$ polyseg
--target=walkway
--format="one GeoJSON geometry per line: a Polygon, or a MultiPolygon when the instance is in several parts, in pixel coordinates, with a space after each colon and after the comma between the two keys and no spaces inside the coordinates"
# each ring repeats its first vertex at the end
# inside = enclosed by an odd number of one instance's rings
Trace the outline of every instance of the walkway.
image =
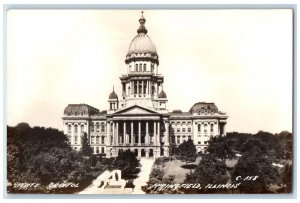
{"type": "MultiPolygon", "coordinates": [[[[111,175],[114,179],[116,171],[119,175],[120,171],[119,170],[115,170],[111,172],[108,171],[108,170],[104,172],[95,179],[92,184],[82,191],[77,194],[146,194],[141,190],[141,186],[145,185],[149,178],[150,173],[155,160],[150,158],[141,158],[140,162],[141,166],[141,170],[138,177],[134,180],[134,184],[135,186],[134,190],[128,188],[124,189],[124,188],[126,181],[122,179],[117,181],[115,180],[108,180],[108,179],[111,175]],[[106,182],[110,182],[111,183],[109,184],[114,186],[109,188],[104,189],[106,182]],[[97,187],[100,185],[101,181],[105,182],[103,186],[100,188],[97,187]]],[[[119,177],[121,177],[120,174],[119,177]]]]}

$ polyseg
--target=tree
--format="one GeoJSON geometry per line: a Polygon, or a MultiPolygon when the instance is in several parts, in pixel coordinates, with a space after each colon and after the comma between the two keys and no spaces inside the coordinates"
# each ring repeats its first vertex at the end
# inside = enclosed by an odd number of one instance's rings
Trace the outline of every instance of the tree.
{"type": "Polygon", "coordinates": [[[81,153],[85,156],[91,156],[93,152],[93,150],[90,145],[89,140],[86,133],[84,133],[84,135],[82,137],[82,142],[81,153]]]}
{"type": "Polygon", "coordinates": [[[7,190],[11,193],[49,193],[53,192],[58,193],[72,193],[81,189],[89,185],[94,177],[89,163],[85,165],[85,160],[76,151],[72,150],[69,144],[68,139],[63,132],[53,128],[35,127],[31,127],[26,123],[22,123],[14,127],[7,126],[7,179],[12,185],[16,182],[24,182],[41,184],[41,187],[36,188],[32,187],[27,190],[19,190],[12,187],[8,186],[7,190]],[[63,181],[79,183],[79,188],[66,188],[54,190],[46,190],[45,186],[51,182],[63,182],[63,181]]]}
{"type": "Polygon", "coordinates": [[[130,177],[138,172],[137,166],[139,165],[139,162],[136,157],[134,153],[128,149],[129,150],[123,151],[119,151],[118,155],[113,163],[114,167],[121,170],[121,174],[122,178],[125,178],[130,177]]]}
{"type": "MultiPolygon", "coordinates": [[[[209,154],[204,154],[195,171],[195,172],[186,175],[186,179],[185,182],[188,183],[198,183],[205,187],[206,185],[211,184],[225,184],[229,181],[229,177],[226,172],[226,164],[221,161],[215,158],[213,155],[209,154]]],[[[195,190],[196,194],[197,193],[201,191],[195,190]]],[[[206,191],[206,189],[203,190],[206,191]]]]}
{"type": "Polygon", "coordinates": [[[196,148],[192,140],[189,139],[188,141],[185,141],[179,145],[178,150],[178,154],[180,159],[185,161],[187,165],[188,162],[194,162],[196,159],[196,148]]]}
{"type": "Polygon", "coordinates": [[[248,176],[259,176],[255,181],[242,181],[239,187],[239,191],[243,193],[264,193],[269,192],[268,188],[271,183],[278,181],[279,173],[278,169],[276,167],[272,166],[272,162],[270,158],[262,152],[262,151],[259,147],[253,146],[249,151],[244,153],[234,168],[232,175],[232,183],[236,183],[240,181],[235,178],[239,176],[245,177],[248,176]]]}
{"type": "Polygon", "coordinates": [[[224,164],[226,160],[227,159],[232,159],[235,157],[235,153],[234,153],[230,144],[229,141],[226,136],[223,136],[219,135],[221,136],[211,137],[208,147],[206,151],[207,152],[212,155],[216,157],[221,159],[224,164]]]}

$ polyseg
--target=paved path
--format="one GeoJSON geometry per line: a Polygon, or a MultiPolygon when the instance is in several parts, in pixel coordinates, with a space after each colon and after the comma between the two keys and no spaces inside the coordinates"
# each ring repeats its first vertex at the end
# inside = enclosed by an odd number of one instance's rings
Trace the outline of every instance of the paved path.
{"type": "Polygon", "coordinates": [[[111,175],[115,176],[114,175],[117,170],[110,172],[108,170],[104,172],[95,179],[92,183],[92,184],[82,191],[77,194],[146,194],[141,190],[141,186],[145,185],[149,178],[150,173],[155,160],[150,158],[141,158],[140,162],[141,166],[141,170],[138,177],[134,180],[135,187],[134,190],[128,188],[124,189],[124,186],[126,182],[125,180],[114,181],[110,181],[110,185],[111,184],[118,186],[120,185],[122,187],[114,188],[108,188],[104,189],[104,186],[105,186],[108,179],[111,175]],[[99,184],[100,185],[101,181],[105,181],[105,185],[101,187],[103,188],[98,188],[99,184]]]}

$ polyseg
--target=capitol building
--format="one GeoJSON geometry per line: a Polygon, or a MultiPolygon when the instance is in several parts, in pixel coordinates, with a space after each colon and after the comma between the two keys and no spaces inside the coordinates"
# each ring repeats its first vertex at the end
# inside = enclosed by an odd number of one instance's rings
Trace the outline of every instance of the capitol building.
{"type": "Polygon", "coordinates": [[[108,157],[113,157],[117,156],[119,151],[131,150],[139,157],[152,157],[169,156],[172,152],[173,148],[190,139],[194,141],[197,151],[203,151],[206,147],[211,136],[224,135],[226,122],[228,117],[225,113],[221,112],[214,103],[200,102],[195,103],[188,111],[175,110],[173,111],[168,111],[167,106],[168,99],[167,94],[163,88],[164,76],[159,73],[159,57],[155,45],[147,34],[148,32],[145,26],[146,20],[142,14],[139,20],[140,25],[137,30],[137,34],[130,43],[125,59],[126,69],[120,79],[122,86],[122,95],[117,95],[113,89],[111,93],[108,97],[109,109],[106,111],[100,111],[96,108],[86,104],[70,104],[64,109],[63,120],[64,133],[68,136],[72,148],[79,151],[81,147],[81,138],[85,133],[88,137],[90,144],[95,154],[104,154],[108,157]]]}

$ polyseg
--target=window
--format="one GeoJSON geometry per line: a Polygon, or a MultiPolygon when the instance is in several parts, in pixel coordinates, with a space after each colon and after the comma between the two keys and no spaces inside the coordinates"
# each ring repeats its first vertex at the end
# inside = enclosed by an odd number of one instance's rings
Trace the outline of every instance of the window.
{"type": "Polygon", "coordinates": [[[139,64],[139,71],[142,71],[142,64],[139,64]]]}
{"type": "Polygon", "coordinates": [[[100,130],[100,124],[98,123],[96,123],[96,131],[99,132],[100,130]]]}
{"type": "Polygon", "coordinates": [[[206,134],[207,130],[207,124],[204,124],[204,131],[206,134]]]}
{"type": "Polygon", "coordinates": [[[105,132],[105,124],[103,122],[101,125],[101,132],[105,132]]]}
{"type": "Polygon", "coordinates": [[[96,144],[99,144],[99,136],[96,136],[96,144]]]}
{"type": "Polygon", "coordinates": [[[207,144],[207,141],[204,141],[204,144],[207,144]]]}
{"type": "Polygon", "coordinates": [[[191,136],[188,136],[188,140],[191,140],[191,136]]]}
{"type": "Polygon", "coordinates": [[[92,122],[90,126],[91,128],[91,132],[94,132],[95,128],[94,130],[94,123],[92,122]]]}
{"type": "Polygon", "coordinates": [[[201,124],[198,124],[198,132],[202,131],[201,130],[201,124]]]}
{"type": "Polygon", "coordinates": [[[142,71],[146,71],[146,64],[144,64],[143,67],[144,70],[142,71]]]}
{"type": "Polygon", "coordinates": [[[175,136],[172,136],[171,138],[171,142],[175,144],[175,136]]]}
{"type": "Polygon", "coordinates": [[[188,127],[188,132],[191,132],[191,127],[188,127]]]}
{"type": "Polygon", "coordinates": [[[212,123],[210,126],[210,131],[213,132],[213,129],[214,125],[212,123]]]}
{"type": "Polygon", "coordinates": [[[69,123],[68,128],[68,134],[71,134],[72,128],[72,127],[69,123]]]}
{"type": "Polygon", "coordinates": [[[186,128],[182,128],[182,132],[185,132],[186,130],[186,128]]]}
{"type": "Polygon", "coordinates": [[[104,136],[102,136],[101,139],[101,144],[104,144],[104,136]]]}
{"type": "Polygon", "coordinates": [[[78,136],[75,136],[74,139],[74,144],[78,144],[78,136]]]}
{"type": "Polygon", "coordinates": [[[138,71],[138,64],[135,64],[135,71],[138,71]]]}
{"type": "Polygon", "coordinates": [[[92,136],[91,139],[91,144],[94,144],[94,136],[92,136]]]}
{"type": "Polygon", "coordinates": [[[180,144],[180,136],[177,136],[177,144],[180,144]]]}
{"type": "Polygon", "coordinates": [[[177,128],[177,132],[180,132],[180,128],[177,128]]]}
{"type": "Polygon", "coordinates": [[[111,124],[110,127],[110,132],[113,132],[113,124],[111,124]]]}
{"type": "Polygon", "coordinates": [[[101,153],[104,153],[104,147],[101,147],[101,153]]]}
{"type": "Polygon", "coordinates": [[[96,147],[96,154],[99,154],[99,147],[96,147]]]}
{"type": "Polygon", "coordinates": [[[74,128],[74,133],[77,134],[78,132],[78,125],[75,125],[74,128]]]}
{"type": "Polygon", "coordinates": [[[198,141],[198,144],[201,144],[201,141],[198,141]]]}
{"type": "Polygon", "coordinates": [[[81,132],[84,132],[84,125],[81,125],[81,132]]]}

